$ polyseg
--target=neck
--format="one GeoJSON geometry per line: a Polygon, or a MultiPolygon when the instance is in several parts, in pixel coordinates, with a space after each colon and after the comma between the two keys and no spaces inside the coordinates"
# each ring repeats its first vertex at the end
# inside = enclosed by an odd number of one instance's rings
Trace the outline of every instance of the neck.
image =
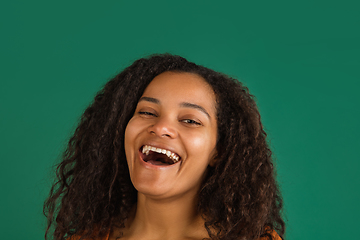
{"type": "Polygon", "coordinates": [[[134,239],[183,239],[187,237],[197,238],[201,238],[205,235],[207,238],[207,233],[204,227],[204,221],[198,212],[196,204],[197,202],[196,196],[187,196],[171,199],[163,199],[159,200],[139,193],[138,198],[135,215],[133,219],[129,221],[128,235],[134,237],[134,239]]]}

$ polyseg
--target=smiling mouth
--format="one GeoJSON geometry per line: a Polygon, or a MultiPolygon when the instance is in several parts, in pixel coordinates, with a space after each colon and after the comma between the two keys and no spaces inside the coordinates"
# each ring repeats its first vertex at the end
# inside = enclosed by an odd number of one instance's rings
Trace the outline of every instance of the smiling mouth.
{"type": "Polygon", "coordinates": [[[180,161],[181,159],[179,155],[175,153],[165,149],[157,148],[152,146],[146,145],[144,145],[140,150],[143,154],[143,160],[148,163],[155,165],[171,165],[176,163],[180,161]]]}

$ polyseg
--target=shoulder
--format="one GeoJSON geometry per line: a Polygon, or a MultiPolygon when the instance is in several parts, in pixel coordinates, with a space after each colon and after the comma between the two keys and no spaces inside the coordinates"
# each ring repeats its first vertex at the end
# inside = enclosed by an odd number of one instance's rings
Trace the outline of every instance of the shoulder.
{"type": "MultiPolygon", "coordinates": [[[[81,236],[80,235],[77,235],[73,236],[67,239],[68,240],[81,240],[79,239],[83,240],[93,240],[93,238],[88,239],[90,238],[85,238],[81,239],[81,236]]],[[[107,237],[99,239],[95,239],[98,240],[108,240],[108,235],[107,237]]]]}
{"type": "MultiPolygon", "coordinates": [[[[94,240],[94,239],[95,238],[82,238],[81,239],[82,235],[74,235],[66,239],[69,240],[94,240]]],[[[109,240],[109,233],[108,235],[102,238],[95,239],[95,240],[105,240],[109,240]]]]}
{"type": "MultiPolygon", "coordinates": [[[[282,240],[282,239],[277,233],[275,230],[272,230],[268,233],[272,236],[272,240],[282,240]]],[[[265,237],[262,237],[257,240],[266,240],[269,238],[265,237]]]]}

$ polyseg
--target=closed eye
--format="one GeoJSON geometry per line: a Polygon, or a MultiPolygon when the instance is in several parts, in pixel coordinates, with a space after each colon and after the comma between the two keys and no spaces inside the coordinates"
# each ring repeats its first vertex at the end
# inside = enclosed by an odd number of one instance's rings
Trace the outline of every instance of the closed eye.
{"type": "Polygon", "coordinates": [[[199,122],[191,119],[185,119],[183,120],[182,121],[182,122],[192,125],[203,125],[199,122]]]}
{"type": "Polygon", "coordinates": [[[156,116],[154,113],[145,111],[139,111],[138,114],[148,116],[156,116]]]}

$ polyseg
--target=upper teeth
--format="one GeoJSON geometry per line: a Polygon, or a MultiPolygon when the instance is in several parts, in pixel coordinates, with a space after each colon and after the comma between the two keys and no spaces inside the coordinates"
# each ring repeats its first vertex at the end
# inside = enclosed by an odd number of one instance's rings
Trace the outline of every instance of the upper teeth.
{"type": "Polygon", "coordinates": [[[150,150],[151,151],[159,153],[164,154],[172,160],[174,161],[174,163],[178,162],[179,160],[179,156],[176,154],[168,150],[154,147],[147,145],[145,145],[142,150],[142,153],[148,155],[149,155],[150,150]]]}

